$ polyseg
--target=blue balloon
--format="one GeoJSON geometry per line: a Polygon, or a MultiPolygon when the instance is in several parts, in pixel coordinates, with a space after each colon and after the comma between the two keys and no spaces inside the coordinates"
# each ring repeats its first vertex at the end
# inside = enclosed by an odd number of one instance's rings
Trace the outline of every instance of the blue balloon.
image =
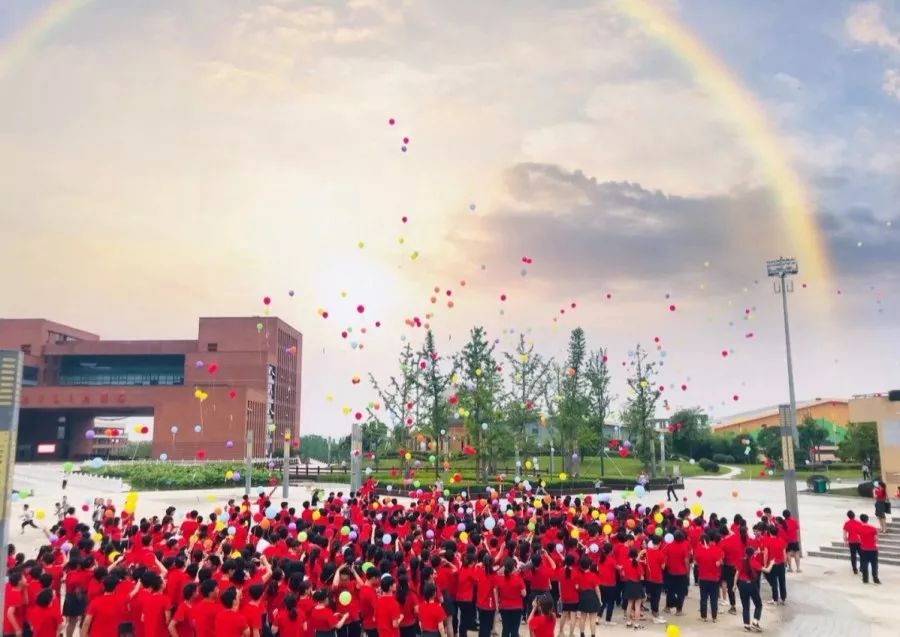
{"type": "Polygon", "coordinates": [[[99,457],[96,457],[91,460],[91,467],[95,469],[98,469],[102,467],[104,463],[103,459],[99,457]]]}
{"type": "Polygon", "coordinates": [[[641,497],[645,495],[646,493],[645,487],[639,484],[634,487],[634,492],[636,496],[641,497]]]}
{"type": "Polygon", "coordinates": [[[274,505],[270,505],[265,511],[266,517],[270,518],[270,519],[274,518],[277,514],[278,510],[274,505]]]}

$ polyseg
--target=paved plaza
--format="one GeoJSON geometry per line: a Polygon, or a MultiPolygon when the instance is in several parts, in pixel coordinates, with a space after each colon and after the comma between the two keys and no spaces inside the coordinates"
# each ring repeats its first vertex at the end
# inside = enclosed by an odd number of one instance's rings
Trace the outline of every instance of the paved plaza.
{"type": "MultiPolygon", "coordinates": [[[[802,563],[802,574],[788,574],[788,605],[784,607],[765,606],[762,623],[768,634],[819,637],[878,637],[897,634],[896,625],[891,618],[900,583],[900,567],[882,566],[882,586],[864,585],[850,570],[849,563],[825,558],[806,558],[802,563]]],[[[689,506],[699,501],[707,511],[729,516],[739,513],[752,521],[757,510],[768,505],[780,512],[784,499],[783,485],[779,482],[722,478],[687,479],[684,492],[689,506]]],[[[863,499],[809,494],[804,491],[798,496],[804,548],[810,550],[840,538],[840,528],[848,509],[871,513],[871,502],[863,499]]],[[[243,496],[242,487],[216,490],[140,492],[137,504],[137,517],[161,512],[169,505],[176,507],[178,516],[191,509],[205,513],[230,498],[243,496]]],[[[61,495],[62,465],[21,465],[16,467],[15,488],[35,491],[28,501],[32,507],[46,511],[48,515],[41,523],[49,523],[54,504],[61,495]]],[[[717,624],[700,623],[696,609],[698,594],[694,587],[684,617],[670,618],[681,627],[682,636],[742,633],[740,618],[721,613],[717,624]]],[[[18,502],[12,505],[10,541],[27,554],[33,553],[41,543],[42,534],[30,529],[19,535],[18,519],[22,504],[18,502]]],[[[65,489],[68,499],[83,520],[89,521],[89,515],[81,511],[81,505],[99,495],[124,501],[125,493],[96,493],[74,481],[65,489]]],[[[346,489],[348,485],[308,483],[291,489],[291,502],[298,503],[309,498],[312,488],[331,490],[346,489]]],[[[617,635],[629,632],[623,625],[609,629],[599,628],[599,633],[617,635]]],[[[665,634],[665,626],[647,625],[646,633],[665,634]]],[[[643,497],[645,503],[657,502],[654,493],[643,497]]],[[[763,583],[763,600],[767,599],[768,585],[763,583]]],[[[274,496],[276,503],[280,497],[280,486],[274,496]]],[[[613,493],[614,501],[621,498],[621,493],[613,493]]]]}

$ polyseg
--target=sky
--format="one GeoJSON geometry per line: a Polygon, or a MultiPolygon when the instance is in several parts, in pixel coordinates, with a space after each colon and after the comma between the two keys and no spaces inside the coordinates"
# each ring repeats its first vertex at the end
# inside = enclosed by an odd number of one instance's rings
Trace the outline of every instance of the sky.
{"type": "Polygon", "coordinates": [[[584,327],[590,348],[608,347],[617,406],[627,395],[623,362],[639,342],[659,361],[668,410],[699,405],[715,418],[787,401],[781,301],[766,276],[765,260],[785,255],[801,260],[790,303],[797,400],[900,389],[900,6],[891,1],[637,0],[643,14],[618,1],[347,0],[343,2],[178,0],[4,0],[0,5],[0,243],[7,271],[0,281],[0,316],[48,318],[112,338],[194,338],[198,316],[258,315],[267,309],[304,332],[301,432],[331,434],[350,432],[344,405],[356,410],[377,398],[365,382],[353,385],[352,376],[388,378],[404,340],[418,346],[424,334],[404,321],[430,312],[440,354],[452,354],[478,324],[508,352],[522,333],[546,356],[563,357],[569,330],[584,327]],[[674,24],[726,74],[712,73],[660,32],[659,24],[674,24]],[[781,196],[785,180],[807,195],[809,206],[787,206],[781,196]],[[822,273],[809,266],[817,250],[828,266],[822,273]],[[56,11],[62,16],[47,28],[31,28],[56,11]],[[747,125],[747,103],[764,126],[747,125]]]}

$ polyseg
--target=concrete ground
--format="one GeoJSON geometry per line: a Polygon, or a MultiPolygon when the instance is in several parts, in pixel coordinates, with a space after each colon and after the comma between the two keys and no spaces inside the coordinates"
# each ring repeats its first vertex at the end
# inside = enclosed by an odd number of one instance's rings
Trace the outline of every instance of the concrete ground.
{"type": "MultiPolygon", "coordinates": [[[[894,637],[897,633],[890,609],[895,602],[900,580],[900,567],[882,566],[881,573],[882,586],[864,585],[851,571],[848,563],[824,558],[805,558],[802,563],[802,573],[788,573],[788,605],[784,607],[765,606],[762,623],[768,634],[808,637],[894,637]]],[[[739,513],[749,520],[755,519],[757,510],[767,505],[780,512],[784,501],[784,486],[779,482],[722,478],[688,478],[683,494],[689,507],[699,502],[707,511],[729,516],[739,513]]],[[[841,527],[848,509],[872,514],[872,502],[858,498],[818,495],[800,492],[799,500],[802,539],[805,548],[817,548],[841,537],[841,527]]],[[[244,495],[241,487],[229,489],[187,491],[141,492],[138,497],[137,516],[160,512],[170,505],[176,507],[178,516],[191,509],[206,512],[230,498],[244,495]]],[[[44,510],[47,515],[42,523],[50,523],[54,504],[61,496],[62,466],[53,464],[16,466],[14,488],[34,490],[34,496],[27,499],[32,508],[44,510]]],[[[739,617],[720,615],[718,623],[700,623],[697,611],[698,593],[696,587],[691,591],[684,617],[670,617],[681,629],[681,635],[711,635],[715,633],[743,633],[739,617]]],[[[22,501],[11,505],[10,541],[20,550],[31,554],[42,542],[43,534],[30,528],[23,536],[18,531],[22,501]]],[[[66,490],[67,498],[86,522],[90,515],[81,511],[80,506],[96,497],[111,497],[122,505],[125,493],[100,493],[73,481],[66,490]]],[[[309,498],[312,488],[323,488],[327,491],[345,489],[348,485],[310,484],[292,487],[290,500],[297,503],[309,498]]],[[[599,627],[598,634],[625,634],[628,630],[621,624],[611,629],[599,627]]],[[[664,634],[666,626],[648,624],[646,632],[664,634]]],[[[655,503],[659,494],[653,493],[642,498],[645,503],[655,503]]],[[[763,599],[769,595],[768,585],[763,583],[763,599]]],[[[614,500],[622,494],[613,493],[614,500]]],[[[280,486],[275,497],[280,498],[280,486]]]]}

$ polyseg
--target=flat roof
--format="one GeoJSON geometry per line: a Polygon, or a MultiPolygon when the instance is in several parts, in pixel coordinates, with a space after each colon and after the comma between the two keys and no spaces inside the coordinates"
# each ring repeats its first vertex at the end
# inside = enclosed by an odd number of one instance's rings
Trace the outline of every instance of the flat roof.
{"type": "MultiPolygon", "coordinates": [[[[711,428],[716,429],[735,425],[744,422],[778,414],[780,405],[769,406],[735,414],[712,424],[711,428]]],[[[797,402],[796,406],[798,410],[829,403],[834,403],[847,404],[849,400],[842,398],[817,398],[809,400],[797,402]]]]}

